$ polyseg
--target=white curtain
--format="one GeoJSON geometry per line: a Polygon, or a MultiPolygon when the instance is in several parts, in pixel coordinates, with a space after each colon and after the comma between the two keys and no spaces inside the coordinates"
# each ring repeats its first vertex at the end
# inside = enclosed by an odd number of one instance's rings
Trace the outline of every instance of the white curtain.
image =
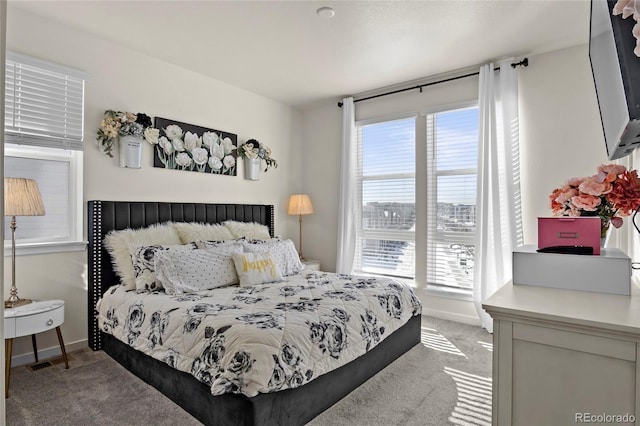
{"type": "Polygon", "coordinates": [[[507,62],[501,62],[499,71],[495,71],[493,63],[481,67],[479,77],[479,138],[477,228],[477,237],[475,249],[475,270],[473,299],[483,327],[489,331],[493,331],[492,319],[481,307],[483,301],[512,278],[512,249],[522,244],[522,231],[520,197],[519,156],[518,89],[516,70],[507,62]]]}
{"type": "Polygon", "coordinates": [[[343,125],[341,159],[338,230],[336,272],[348,274],[352,272],[355,253],[356,237],[356,218],[357,208],[355,204],[356,196],[356,176],[357,162],[355,116],[353,98],[349,97],[342,100],[343,118],[343,125]]]}

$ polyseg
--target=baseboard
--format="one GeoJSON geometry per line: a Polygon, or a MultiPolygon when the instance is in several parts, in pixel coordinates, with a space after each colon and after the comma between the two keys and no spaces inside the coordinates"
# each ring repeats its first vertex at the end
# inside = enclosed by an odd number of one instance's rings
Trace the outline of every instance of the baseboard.
{"type": "Polygon", "coordinates": [[[477,316],[466,315],[445,311],[423,308],[423,315],[446,320],[454,321],[471,325],[481,326],[481,322],[477,316]]]}
{"type": "MultiPolygon", "coordinates": [[[[35,358],[32,351],[27,353],[15,356],[12,356],[11,367],[35,363],[35,358]]],[[[49,348],[43,349],[38,348],[38,359],[43,360],[61,355],[61,350],[59,346],[54,346],[49,348]]],[[[86,348],[88,347],[88,339],[83,339],[78,341],[70,343],[65,343],[65,349],[67,353],[86,348]]]]}

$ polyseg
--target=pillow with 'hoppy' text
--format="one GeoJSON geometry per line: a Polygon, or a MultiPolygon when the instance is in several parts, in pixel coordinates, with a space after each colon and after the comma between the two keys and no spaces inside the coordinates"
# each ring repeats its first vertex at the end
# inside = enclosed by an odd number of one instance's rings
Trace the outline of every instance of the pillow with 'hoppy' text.
{"type": "Polygon", "coordinates": [[[231,255],[239,278],[241,287],[245,287],[273,282],[282,281],[283,279],[278,267],[273,257],[268,253],[252,253],[246,252],[231,255]]]}

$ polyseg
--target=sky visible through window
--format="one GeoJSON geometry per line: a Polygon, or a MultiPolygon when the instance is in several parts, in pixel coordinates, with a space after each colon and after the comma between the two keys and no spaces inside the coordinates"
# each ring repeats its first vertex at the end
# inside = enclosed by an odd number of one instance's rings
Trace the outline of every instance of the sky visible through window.
{"type": "MultiPolygon", "coordinates": [[[[478,157],[478,108],[469,108],[439,113],[435,115],[436,137],[436,168],[438,172],[445,171],[477,169],[478,157]]],[[[466,175],[442,176],[438,178],[438,203],[447,203],[471,205],[476,205],[477,184],[476,173],[466,175]]]]}
{"type": "Polygon", "coordinates": [[[363,140],[365,144],[363,155],[363,176],[397,173],[415,173],[415,117],[411,118],[380,123],[363,127],[363,140]],[[395,145],[394,154],[389,155],[389,144],[395,145]]]}
{"type": "Polygon", "coordinates": [[[415,116],[406,119],[394,120],[362,127],[362,139],[363,143],[362,162],[364,183],[362,192],[363,200],[363,205],[373,202],[415,203],[415,178],[410,175],[415,174],[415,116]],[[385,175],[398,175],[409,174],[406,178],[384,180],[385,175]],[[367,182],[366,178],[376,178],[367,182]]]}
{"type": "MultiPolygon", "coordinates": [[[[363,177],[368,177],[398,174],[415,174],[415,117],[379,123],[362,127],[363,153],[363,177]],[[388,145],[392,143],[395,147],[390,155],[388,145]]],[[[478,108],[468,108],[439,113],[435,114],[436,138],[436,167],[438,171],[473,169],[477,168],[478,120],[478,108]],[[447,141],[457,141],[448,145],[447,141]]],[[[363,203],[380,202],[414,203],[415,179],[395,179],[387,191],[381,182],[363,184],[363,203]]],[[[466,177],[447,176],[438,179],[438,202],[476,205],[476,178],[474,174],[466,177]]]]}

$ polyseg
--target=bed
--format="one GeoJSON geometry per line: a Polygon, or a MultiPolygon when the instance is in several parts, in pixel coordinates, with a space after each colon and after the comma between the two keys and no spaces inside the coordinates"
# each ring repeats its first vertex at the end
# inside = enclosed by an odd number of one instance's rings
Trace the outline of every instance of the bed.
{"type": "MultiPolygon", "coordinates": [[[[96,312],[98,302],[118,279],[114,270],[111,257],[103,243],[104,237],[111,231],[129,228],[136,229],[166,222],[195,222],[216,224],[231,220],[241,222],[255,222],[267,226],[271,237],[275,235],[274,222],[274,207],[269,205],[101,201],[90,201],[88,205],[89,267],[89,345],[94,350],[102,350],[134,374],[157,389],[203,423],[213,425],[301,425],[309,421],[363,383],[420,341],[420,314],[416,311],[408,321],[367,350],[364,354],[334,370],[321,374],[298,387],[250,396],[240,393],[228,393],[213,395],[211,386],[195,379],[193,375],[170,367],[167,363],[135,349],[112,335],[101,330],[96,312]]],[[[316,279],[324,277],[315,271],[304,279],[316,279]]]]}

